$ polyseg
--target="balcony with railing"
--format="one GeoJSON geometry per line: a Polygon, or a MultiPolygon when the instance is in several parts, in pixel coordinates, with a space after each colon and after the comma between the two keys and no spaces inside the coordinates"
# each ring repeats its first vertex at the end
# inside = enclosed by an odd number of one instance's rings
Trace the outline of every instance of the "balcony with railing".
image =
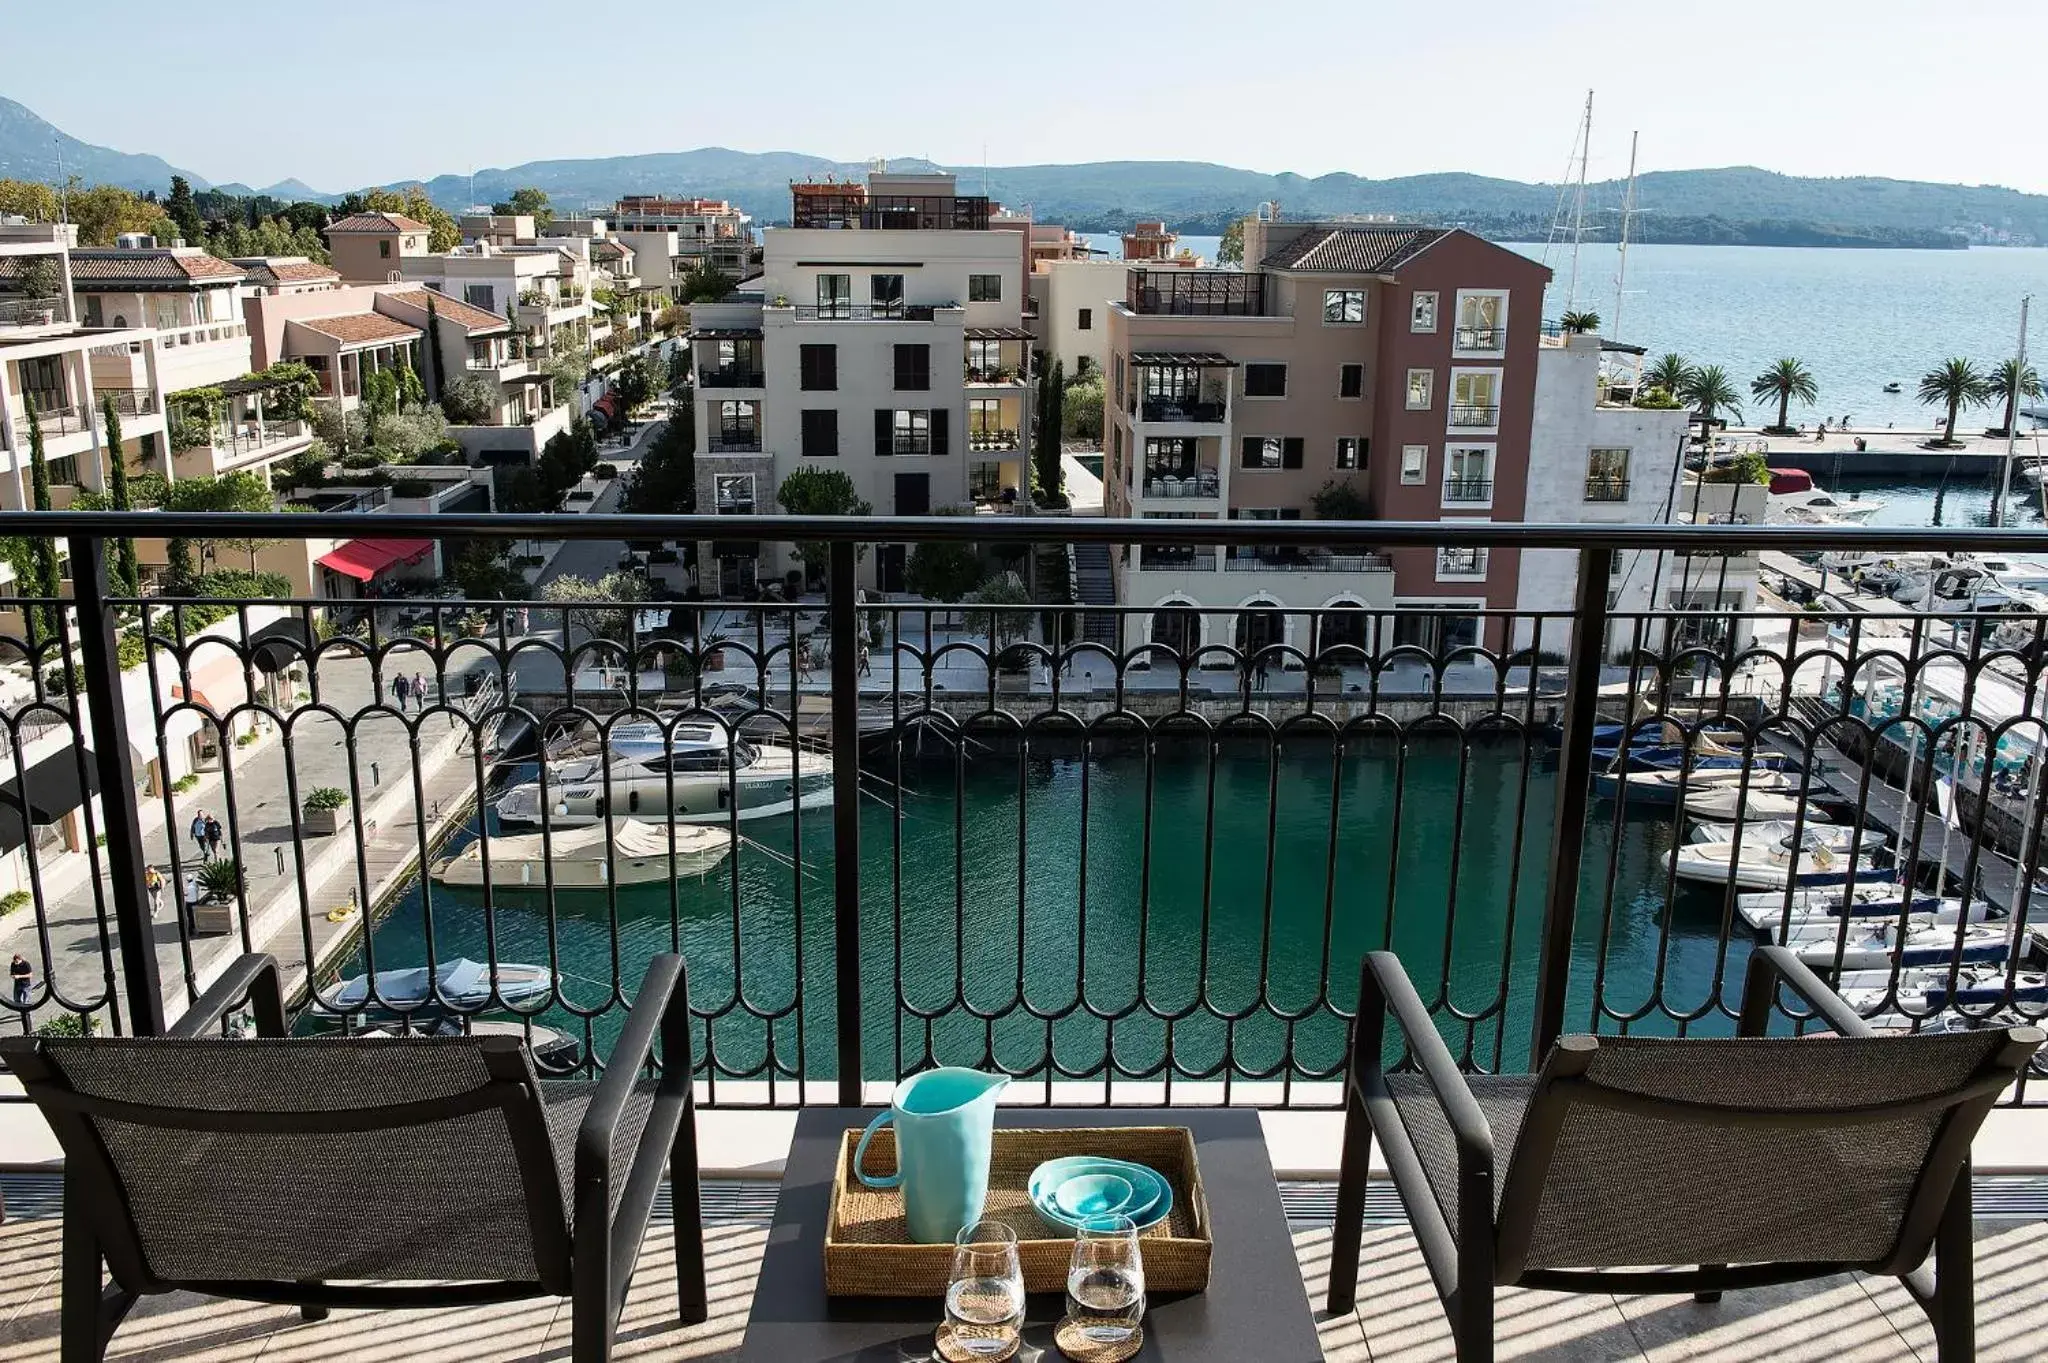
{"type": "Polygon", "coordinates": [[[1450,477],[1443,482],[1442,499],[1445,504],[1490,503],[1493,493],[1493,480],[1485,477],[1450,477]]]}
{"type": "Polygon", "coordinates": [[[714,366],[700,366],[698,373],[698,383],[700,387],[722,389],[757,389],[765,386],[765,372],[758,367],[744,364],[729,364],[714,366]]]}
{"type": "MultiPolygon", "coordinates": [[[[635,1352],[686,1360],[763,1347],[744,1319],[760,1264],[793,1251],[763,1187],[779,1108],[826,1107],[837,1131],[864,1125],[899,1077],[948,1063],[1006,1074],[1013,1104],[1090,1107],[1089,1124],[1119,1125],[1118,1108],[1255,1108],[1288,1173],[1259,1191],[1287,1219],[1303,1277],[1270,1310],[1322,1308],[1332,1251],[1364,1238],[1359,1304],[1319,1313],[1326,1357],[1454,1356],[1421,1248],[1443,1220],[1403,1214],[1382,1181],[1331,1197],[1338,1163],[1403,1149],[1340,1141],[1335,1113],[1384,1099],[1344,1083],[1354,1045],[1379,1055],[1378,996],[1360,993],[1365,954],[1388,951],[1417,983],[1401,1017],[1441,1037],[1391,1079],[1410,1104],[1467,1082],[1486,1093],[1426,1157],[1454,1167],[1483,1119],[1511,1189],[1535,1146],[1498,1099],[1547,1064],[1622,1057],[1652,1084],[1696,1070],[1639,1038],[1725,1038],[1752,1021],[1820,1056],[1829,1027],[1793,992],[1744,991],[1762,943],[1782,943],[1891,1040],[1961,1048],[1972,1029],[2036,1025],[2043,1011],[2040,890],[2048,617],[2035,612],[1614,612],[1604,591],[1615,552],[2027,552],[2039,530],[1375,523],[1375,548],[1392,553],[1572,551],[1581,588],[1569,609],[1281,603],[1285,584],[1243,582],[1196,603],[966,605],[878,595],[876,546],[939,543],[1028,551],[1049,533],[1031,517],[756,517],[747,533],[823,561],[822,590],[805,601],[469,599],[405,572],[409,544],[719,540],[720,517],[0,513],[0,535],[63,541],[79,579],[67,599],[13,603],[47,615],[49,638],[0,622],[27,667],[0,699],[22,839],[0,871],[25,899],[0,924],[30,973],[0,1005],[0,1031],[161,1036],[252,948],[276,956],[304,1058],[339,1025],[500,1033],[519,1086],[640,1071],[628,1009],[655,956],[681,951],[690,1013],[645,1068],[692,1078],[713,1286],[709,1324],[678,1329],[676,1230],[659,1215],[636,1273],[618,1283],[635,1352]],[[370,578],[361,596],[122,597],[106,577],[114,539],[311,543],[370,578]],[[672,842],[641,881],[611,814],[664,801],[703,799],[709,819],[655,824],[672,842]],[[405,975],[468,959],[483,987],[406,992],[405,975]],[[222,837],[203,853],[183,834],[200,808],[217,812],[222,837]],[[1728,842],[1689,841],[1701,821],[1734,826],[1728,842]]],[[[1477,1326],[1511,1355],[1649,1360],[1678,1337],[1717,1359],[1912,1358],[1925,1325],[1846,1270],[1810,1289],[1732,1280],[1726,1297],[1508,1296],[1477,1326]]],[[[168,1359],[247,1356],[268,1342],[305,1357],[569,1355],[564,1313],[473,1295],[462,1314],[317,1312],[164,1295],[114,1337],[168,1359]]],[[[2024,1066],[1971,1099],[1992,1108],[1976,1179],[1977,1358],[2033,1356],[2048,1300],[2048,1242],[2037,1205],[2043,1072],[2024,1066]]],[[[58,1355],[60,1283],[102,1288],[93,1237],[62,1220],[51,1146],[9,1079],[0,1264],[11,1345],[26,1358],[58,1355]]],[[[1779,1184],[1871,1215],[1872,1104],[1899,1100],[1897,1070],[1884,1089],[1827,1096],[1862,1126],[1838,1140],[1780,1112],[1741,1131],[1782,1145],[1779,1184]]],[[[1072,520],[1060,540],[1152,554],[1318,553],[1357,527],[1303,522],[1072,520]]],[[[1707,1184],[1765,1176],[1679,1155],[1665,1170],[1726,1236],[1787,1220],[1779,1202],[1708,1203],[1707,1184]]],[[[392,1148],[379,1187],[472,1186],[510,1138],[463,1113],[477,1168],[428,1167],[415,1147],[392,1148]]],[[[280,1134],[201,1114],[168,1173],[197,1176],[280,1134]]],[[[288,1134],[345,1148],[368,1123],[359,1101],[335,1090],[288,1134]]],[[[1589,1215],[1630,1195],[1628,1146],[1608,1176],[1548,1194],[1589,1215]]],[[[684,1208],[698,1180],[648,1178],[626,1196],[684,1208]]],[[[1973,1244],[1967,1203],[1942,1232],[1946,1270],[1973,1244]]],[[[217,1068],[249,1027],[207,1026],[217,1068]]],[[[123,1304],[69,1313],[97,1335],[123,1304]]]]}
{"type": "Polygon", "coordinates": [[[1130,312],[1142,315],[1266,316],[1266,274],[1256,271],[1171,269],[1152,270],[1134,268],[1128,271],[1125,302],[1130,312]]]}
{"type": "Polygon", "coordinates": [[[710,432],[706,440],[706,452],[716,454],[739,453],[759,453],[763,446],[758,428],[718,428],[710,432]]]}
{"type": "Polygon", "coordinates": [[[1454,403],[1449,406],[1448,423],[1451,428],[1491,428],[1498,425],[1500,409],[1497,405],[1454,403]]]}
{"type": "Polygon", "coordinates": [[[1144,497],[1172,499],[1213,500],[1222,496],[1220,470],[1214,465],[1184,465],[1174,464],[1145,469],[1140,478],[1139,489],[1144,497]]]}
{"type": "Polygon", "coordinates": [[[1478,325],[1459,325],[1454,330],[1454,346],[1460,351],[1499,352],[1505,350],[1507,331],[1506,326],[1478,325]]]}
{"type": "Polygon", "coordinates": [[[1017,428],[994,425],[981,426],[970,426],[967,435],[968,448],[971,453],[982,454],[1011,452],[1021,449],[1021,433],[1017,428]]]}
{"type": "Polygon", "coordinates": [[[799,322],[849,321],[896,322],[932,322],[936,320],[956,320],[964,314],[957,302],[875,304],[829,303],[797,305],[789,308],[799,322]]]}
{"type": "Polygon", "coordinates": [[[1351,552],[1318,548],[1293,548],[1277,546],[1247,546],[1232,551],[1225,559],[1225,571],[1243,573],[1318,573],[1357,574],[1394,572],[1392,561],[1385,555],[1367,552],[1351,552]]]}
{"type": "Polygon", "coordinates": [[[1485,578],[1488,566],[1488,552],[1485,548],[1463,547],[1449,547],[1438,550],[1436,557],[1436,572],[1439,579],[1452,578],[1485,578]]]}
{"type": "Polygon", "coordinates": [[[1628,500],[1630,489],[1630,481],[1626,475],[1598,474],[1589,474],[1585,483],[1584,500],[1588,502],[1624,502],[1628,500]]]}

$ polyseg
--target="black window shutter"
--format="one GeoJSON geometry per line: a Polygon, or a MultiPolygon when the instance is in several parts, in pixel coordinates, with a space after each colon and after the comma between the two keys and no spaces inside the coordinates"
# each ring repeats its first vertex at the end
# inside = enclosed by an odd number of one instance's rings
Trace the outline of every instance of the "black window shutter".
{"type": "Polygon", "coordinates": [[[877,456],[891,456],[893,452],[893,411],[889,409],[877,409],[874,414],[875,452],[877,456]]]}
{"type": "Polygon", "coordinates": [[[950,454],[948,423],[949,411],[945,409],[932,409],[929,414],[930,453],[936,457],[950,454]]]}
{"type": "Polygon", "coordinates": [[[1241,439],[1240,467],[1255,468],[1260,466],[1262,441],[1260,437],[1246,436],[1241,439]]]}
{"type": "Polygon", "coordinates": [[[1297,469],[1303,467],[1304,451],[1304,439],[1297,437],[1285,437],[1282,443],[1282,468],[1297,469]]]}

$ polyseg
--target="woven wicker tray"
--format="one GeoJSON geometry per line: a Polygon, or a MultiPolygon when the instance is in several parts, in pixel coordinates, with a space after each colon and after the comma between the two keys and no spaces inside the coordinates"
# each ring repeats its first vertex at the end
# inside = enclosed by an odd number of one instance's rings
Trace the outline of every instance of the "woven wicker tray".
{"type": "MultiPolygon", "coordinates": [[[[1147,1164],[1172,1187],[1173,1205],[1167,1220],[1143,1233],[1141,1243],[1148,1292],[1202,1291],[1207,1287],[1212,1247],[1211,1224],[1191,1133],[1177,1126],[1049,1129],[998,1128],[994,1131],[986,1216],[1009,1224],[1016,1232],[1027,1292],[1064,1292],[1072,1237],[1058,1238],[1029,1202],[1027,1184],[1031,1171],[1045,1160],[1068,1155],[1097,1155],[1147,1164]]],[[[836,1163],[824,1245],[826,1291],[831,1296],[944,1296],[951,1265],[952,1245],[917,1245],[909,1240],[900,1190],[872,1190],[853,1174],[853,1157],[861,1131],[845,1131],[836,1163]]],[[[870,1144],[866,1167],[871,1176],[895,1171],[894,1132],[884,1127],[870,1144]]]]}

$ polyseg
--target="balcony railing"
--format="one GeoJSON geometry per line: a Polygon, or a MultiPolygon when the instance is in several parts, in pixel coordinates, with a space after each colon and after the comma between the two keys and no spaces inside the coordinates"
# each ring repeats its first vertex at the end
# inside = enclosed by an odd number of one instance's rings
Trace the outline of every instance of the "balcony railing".
{"type": "Polygon", "coordinates": [[[1437,554],[1437,572],[1440,577],[1466,577],[1483,578],[1487,572],[1488,560],[1488,551],[1482,548],[1460,548],[1441,548],[1437,554]]]}
{"type": "Polygon", "coordinates": [[[987,368],[968,365],[965,369],[965,383],[969,385],[1016,386],[1025,382],[1023,371],[1015,366],[987,368]]]}
{"type": "Polygon", "coordinates": [[[1491,500],[1493,491],[1493,481],[1486,478],[1448,478],[1443,485],[1443,502],[1448,503],[1483,503],[1491,500]]]}
{"type": "Polygon", "coordinates": [[[699,368],[698,375],[699,386],[709,388],[760,388],[765,386],[765,371],[756,368],[735,366],[711,367],[707,366],[699,368]]]}
{"type": "Polygon", "coordinates": [[[1499,351],[1504,349],[1507,332],[1505,327],[1495,326],[1457,326],[1454,335],[1455,348],[1463,350],[1499,351]]]}
{"type": "Polygon", "coordinates": [[[1586,478],[1584,499],[1589,502],[1625,502],[1629,496],[1630,482],[1626,476],[1600,475],[1590,475],[1586,478]]]}
{"type": "Polygon", "coordinates": [[[1178,473],[1147,474],[1142,481],[1142,493],[1148,497],[1214,499],[1221,495],[1219,474],[1214,468],[1201,468],[1178,473]]]}
{"type": "Polygon", "coordinates": [[[761,436],[756,432],[729,432],[725,433],[713,433],[706,442],[707,453],[735,453],[758,452],[762,449],[761,436]]]}
{"type": "Polygon", "coordinates": [[[984,453],[1017,450],[1020,444],[1020,433],[1017,429],[994,428],[977,429],[968,432],[968,448],[971,453],[984,453]]]}
{"type": "Polygon", "coordinates": [[[1384,573],[1393,571],[1392,561],[1384,555],[1369,553],[1340,553],[1317,550],[1290,550],[1253,548],[1235,551],[1225,559],[1225,569],[1232,572],[1343,573],[1384,573]]]}
{"type": "MultiPolygon", "coordinates": [[[[0,872],[29,897],[15,931],[34,975],[7,1029],[77,1018],[103,1033],[159,1033],[247,945],[295,963],[295,1010],[347,977],[469,958],[535,966],[516,1007],[558,1036],[554,1072],[602,1063],[649,956],[682,944],[704,1041],[694,1056],[706,1106],[860,1102],[863,1083],[949,1062],[1008,1071],[1021,1101],[1129,1099],[1332,1106],[1362,951],[1400,953],[1465,1067],[1523,1073],[1562,1031],[1728,1034],[1755,940],[1785,938],[1887,1029],[1950,1029],[1993,1014],[2039,1017],[2038,896],[2048,613],[1613,611],[1605,598],[1612,555],[1708,552],[2026,553],[2039,530],[1375,523],[1375,549],[1397,556],[1567,549],[1578,556],[1575,602],[1537,610],[1386,604],[1332,589],[1321,605],[1284,605],[1251,582],[1194,600],[1086,606],[1087,640],[1041,604],[952,606],[876,596],[877,545],[958,544],[1026,552],[1051,532],[1035,517],[753,517],[746,534],[826,562],[824,602],[462,600],[391,548],[441,540],[721,541],[734,526],[721,516],[2,512],[0,535],[62,540],[77,580],[69,598],[21,600],[0,633],[29,666],[29,692],[0,702],[22,744],[4,783],[36,827],[71,821],[74,838],[28,835],[0,872]],[[364,599],[116,598],[106,578],[110,538],[280,541],[322,558],[363,537],[347,561],[376,578],[364,599]],[[591,827],[671,798],[701,801],[712,822],[676,825],[711,861],[638,885],[611,843],[548,855],[509,841],[521,817],[591,827]],[[1718,854],[1689,842],[1693,805],[1795,822],[1718,854]],[[1889,840],[1888,851],[1795,852],[1819,815],[1889,840]],[[188,907],[181,890],[201,859],[183,833],[197,807],[218,811],[224,834],[188,907]],[[343,813],[314,831],[305,797],[332,788],[343,813]],[[400,721],[389,683],[400,674],[426,683],[400,721]],[[1914,959],[1891,957],[1885,926],[1913,928],[1914,959]],[[153,919],[144,877],[154,866],[170,888],[153,919]],[[336,933],[366,893],[380,914],[336,933]],[[736,766],[784,773],[755,785],[728,779],[736,766]],[[474,863],[494,890],[457,883],[474,863]]],[[[1056,539],[1195,565],[1243,549],[1334,570],[1347,523],[1072,519],[1056,539]]],[[[503,1011],[508,1000],[456,995],[428,1010],[386,996],[399,1026],[503,1011]]],[[[2025,1079],[2004,1100],[2040,1101],[2025,1079]]]]}
{"type": "Polygon", "coordinates": [[[53,324],[70,320],[63,298],[32,300],[16,297],[0,298],[0,326],[30,326],[43,325],[46,313],[53,324]]]}
{"type": "Polygon", "coordinates": [[[1500,408],[1496,405],[1454,404],[1449,407],[1448,423],[1452,427],[1492,427],[1498,424],[1500,408]]]}
{"type": "Polygon", "coordinates": [[[1210,401],[1147,397],[1139,402],[1138,409],[1141,420],[1148,422],[1185,422],[1209,424],[1223,422],[1226,418],[1226,404],[1220,400],[1210,401]]]}
{"type": "Polygon", "coordinates": [[[1153,270],[1133,268],[1127,274],[1126,306],[1138,314],[1253,316],[1264,315],[1266,274],[1259,271],[1173,269],[1153,270]]]}
{"type": "Polygon", "coordinates": [[[936,312],[943,309],[957,309],[957,302],[928,304],[877,305],[831,304],[796,305],[792,309],[797,319],[803,321],[896,321],[929,322],[934,320],[936,312]]]}

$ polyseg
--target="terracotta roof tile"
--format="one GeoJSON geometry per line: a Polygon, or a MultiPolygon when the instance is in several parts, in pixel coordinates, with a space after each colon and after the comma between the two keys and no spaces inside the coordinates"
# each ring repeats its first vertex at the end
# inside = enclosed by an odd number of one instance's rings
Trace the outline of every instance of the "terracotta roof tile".
{"type": "Polygon", "coordinates": [[[426,232],[431,230],[427,225],[400,214],[384,212],[367,212],[343,217],[331,222],[325,230],[327,233],[382,232],[398,231],[405,232],[426,232]]]}
{"type": "Polygon", "coordinates": [[[392,292],[385,295],[397,301],[424,310],[429,305],[429,293],[437,316],[456,322],[467,330],[473,331],[512,327],[507,317],[468,303],[441,292],[422,288],[399,292],[392,292]]]}
{"type": "Polygon", "coordinates": [[[1380,273],[1393,269],[1445,235],[1445,229],[1409,226],[1324,228],[1305,232],[1260,262],[1264,268],[1337,273],[1380,273]]]}
{"type": "MultiPolygon", "coordinates": [[[[71,251],[71,272],[74,283],[92,292],[94,287],[131,282],[154,284],[214,284],[238,282],[245,278],[245,271],[203,251],[177,251],[171,248],[128,250],[112,248],[88,248],[71,251]]],[[[0,270],[0,277],[10,271],[0,270]]]]}
{"type": "Polygon", "coordinates": [[[287,319],[311,330],[344,342],[354,343],[374,341],[415,339],[421,336],[419,329],[377,313],[365,313],[306,319],[287,319]]]}
{"type": "Polygon", "coordinates": [[[256,257],[252,258],[239,258],[235,261],[246,270],[251,281],[259,283],[291,283],[340,279],[339,273],[330,267],[313,262],[256,257]]]}

